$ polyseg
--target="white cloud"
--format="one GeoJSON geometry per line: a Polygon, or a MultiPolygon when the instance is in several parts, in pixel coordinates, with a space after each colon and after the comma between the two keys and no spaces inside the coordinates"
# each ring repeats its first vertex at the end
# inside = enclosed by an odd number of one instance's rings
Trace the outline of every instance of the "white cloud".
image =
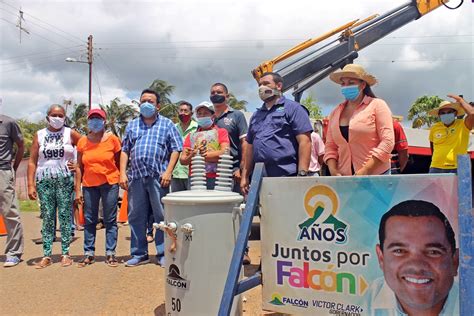
{"type": "MultiPolygon", "coordinates": [[[[361,0],[356,2],[348,0],[320,1],[259,1],[245,0],[230,2],[213,0],[193,1],[97,1],[9,0],[5,2],[25,11],[25,25],[32,34],[23,36],[21,45],[18,39],[18,29],[1,20],[0,94],[3,98],[4,111],[15,117],[35,117],[50,104],[62,102],[63,97],[71,98],[78,103],[88,101],[88,72],[86,64],[64,63],[66,57],[85,58],[85,42],[88,35],[93,34],[96,51],[93,69],[99,79],[102,97],[99,93],[96,76],[93,80],[93,104],[107,103],[116,96],[126,103],[158,77],[177,87],[171,100],[186,99],[196,103],[208,99],[210,83],[224,81],[239,98],[249,100],[249,109],[255,109],[260,103],[250,70],[262,62],[280,54],[302,40],[317,36],[356,18],[364,18],[374,13],[383,13],[406,2],[406,0],[386,1],[361,0]],[[40,21],[45,21],[60,28],[52,28],[40,21]]],[[[411,23],[362,51],[357,61],[363,64],[381,80],[376,91],[391,104],[395,112],[404,114],[412,100],[422,93],[438,94],[462,90],[467,98],[474,99],[472,88],[472,28],[472,3],[466,2],[461,8],[453,11],[441,8],[411,23]],[[441,35],[459,35],[451,38],[439,37],[441,35]],[[470,44],[445,44],[456,41],[470,44]],[[431,62],[412,62],[419,59],[431,62]],[[456,58],[464,61],[451,61],[456,58]]],[[[322,104],[331,107],[341,101],[338,87],[326,80],[311,89],[322,104]]],[[[16,23],[15,10],[0,2],[2,18],[16,23]]]]}

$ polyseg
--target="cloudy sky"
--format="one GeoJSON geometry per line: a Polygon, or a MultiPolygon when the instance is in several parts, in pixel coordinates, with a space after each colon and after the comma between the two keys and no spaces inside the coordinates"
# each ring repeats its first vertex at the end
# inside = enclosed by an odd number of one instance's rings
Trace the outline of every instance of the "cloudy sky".
{"type": "MultiPolygon", "coordinates": [[[[225,82],[238,99],[247,99],[251,111],[261,104],[258,97],[256,84],[250,73],[255,66],[278,55],[301,41],[314,37],[357,18],[364,18],[375,13],[381,14],[407,2],[403,0],[382,1],[378,0],[286,1],[245,0],[233,1],[212,0],[148,1],[48,0],[0,0],[1,49],[0,54],[0,97],[2,101],[2,112],[13,117],[37,120],[44,117],[47,106],[70,98],[74,103],[88,102],[88,64],[64,62],[67,57],[86,60],[86,41],[90,33],[94,38],[93,88],[92,104],[106,104],[117,96],[124,102],[130,102],[157,77],[176,87],[171,99],[175,101],[186,99],[195,104],[208,99],[210,85],[214,82],[225,82]],[[22,25],[30,34],[21,34],[17,25],[19,7],[24,11],[22,25]]],[[[380,80],[374,89],[376,94],[387,101],[393,113],[406,116],[410,103],[423,94],[444,96],[448,93],[463,94],[467,100],[474,100],[473,86],[474,58],[474,2],[466,0],[457,11],[442,7],[394,32],[360,52],[357,61],[380,80]]],[[[342,100],[338,86],[326,79],[309,90],[323,108],[323,113],[328,114],[331,108],[342,100]]],[[[456,6],[461,0],[450,0],[450,6],[456,6]]]]}

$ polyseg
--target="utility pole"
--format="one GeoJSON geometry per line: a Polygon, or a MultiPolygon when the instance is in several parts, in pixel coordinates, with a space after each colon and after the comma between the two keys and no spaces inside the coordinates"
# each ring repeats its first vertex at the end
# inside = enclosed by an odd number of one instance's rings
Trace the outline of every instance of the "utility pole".
{"type": "Polygon", "coordinates": [[[93,36],[91,35],[90,34],[88,38],[87,49],[88,54],[87,61],[88,65],[89,63],[89,101],[89,111],[91,108],[92,86],[92,73],[93,53],[93,36]]]}

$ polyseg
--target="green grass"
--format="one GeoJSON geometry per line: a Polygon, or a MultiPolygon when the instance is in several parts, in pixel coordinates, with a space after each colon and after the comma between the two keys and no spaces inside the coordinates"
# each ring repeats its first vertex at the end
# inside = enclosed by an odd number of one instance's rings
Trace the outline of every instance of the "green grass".
{"type": "Polygon", "coordinates": [[[20,210],[26,212],[38,212],[39,210],[39,206],[37,201],[29,200],[19,200],[19,202],[20,210]]]}

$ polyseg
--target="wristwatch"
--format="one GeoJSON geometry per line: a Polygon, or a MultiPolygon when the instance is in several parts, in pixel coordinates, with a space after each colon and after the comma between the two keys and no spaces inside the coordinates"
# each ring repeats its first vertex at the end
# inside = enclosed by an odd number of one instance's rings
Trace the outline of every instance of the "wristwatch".
{"type": "Polygon", "coordinates": [[[298,171],[298,172],[297,176],[301,177],[302,175],[303,177],[308,175],[308,172],[305,170],[302,170],[298,171]]]}

